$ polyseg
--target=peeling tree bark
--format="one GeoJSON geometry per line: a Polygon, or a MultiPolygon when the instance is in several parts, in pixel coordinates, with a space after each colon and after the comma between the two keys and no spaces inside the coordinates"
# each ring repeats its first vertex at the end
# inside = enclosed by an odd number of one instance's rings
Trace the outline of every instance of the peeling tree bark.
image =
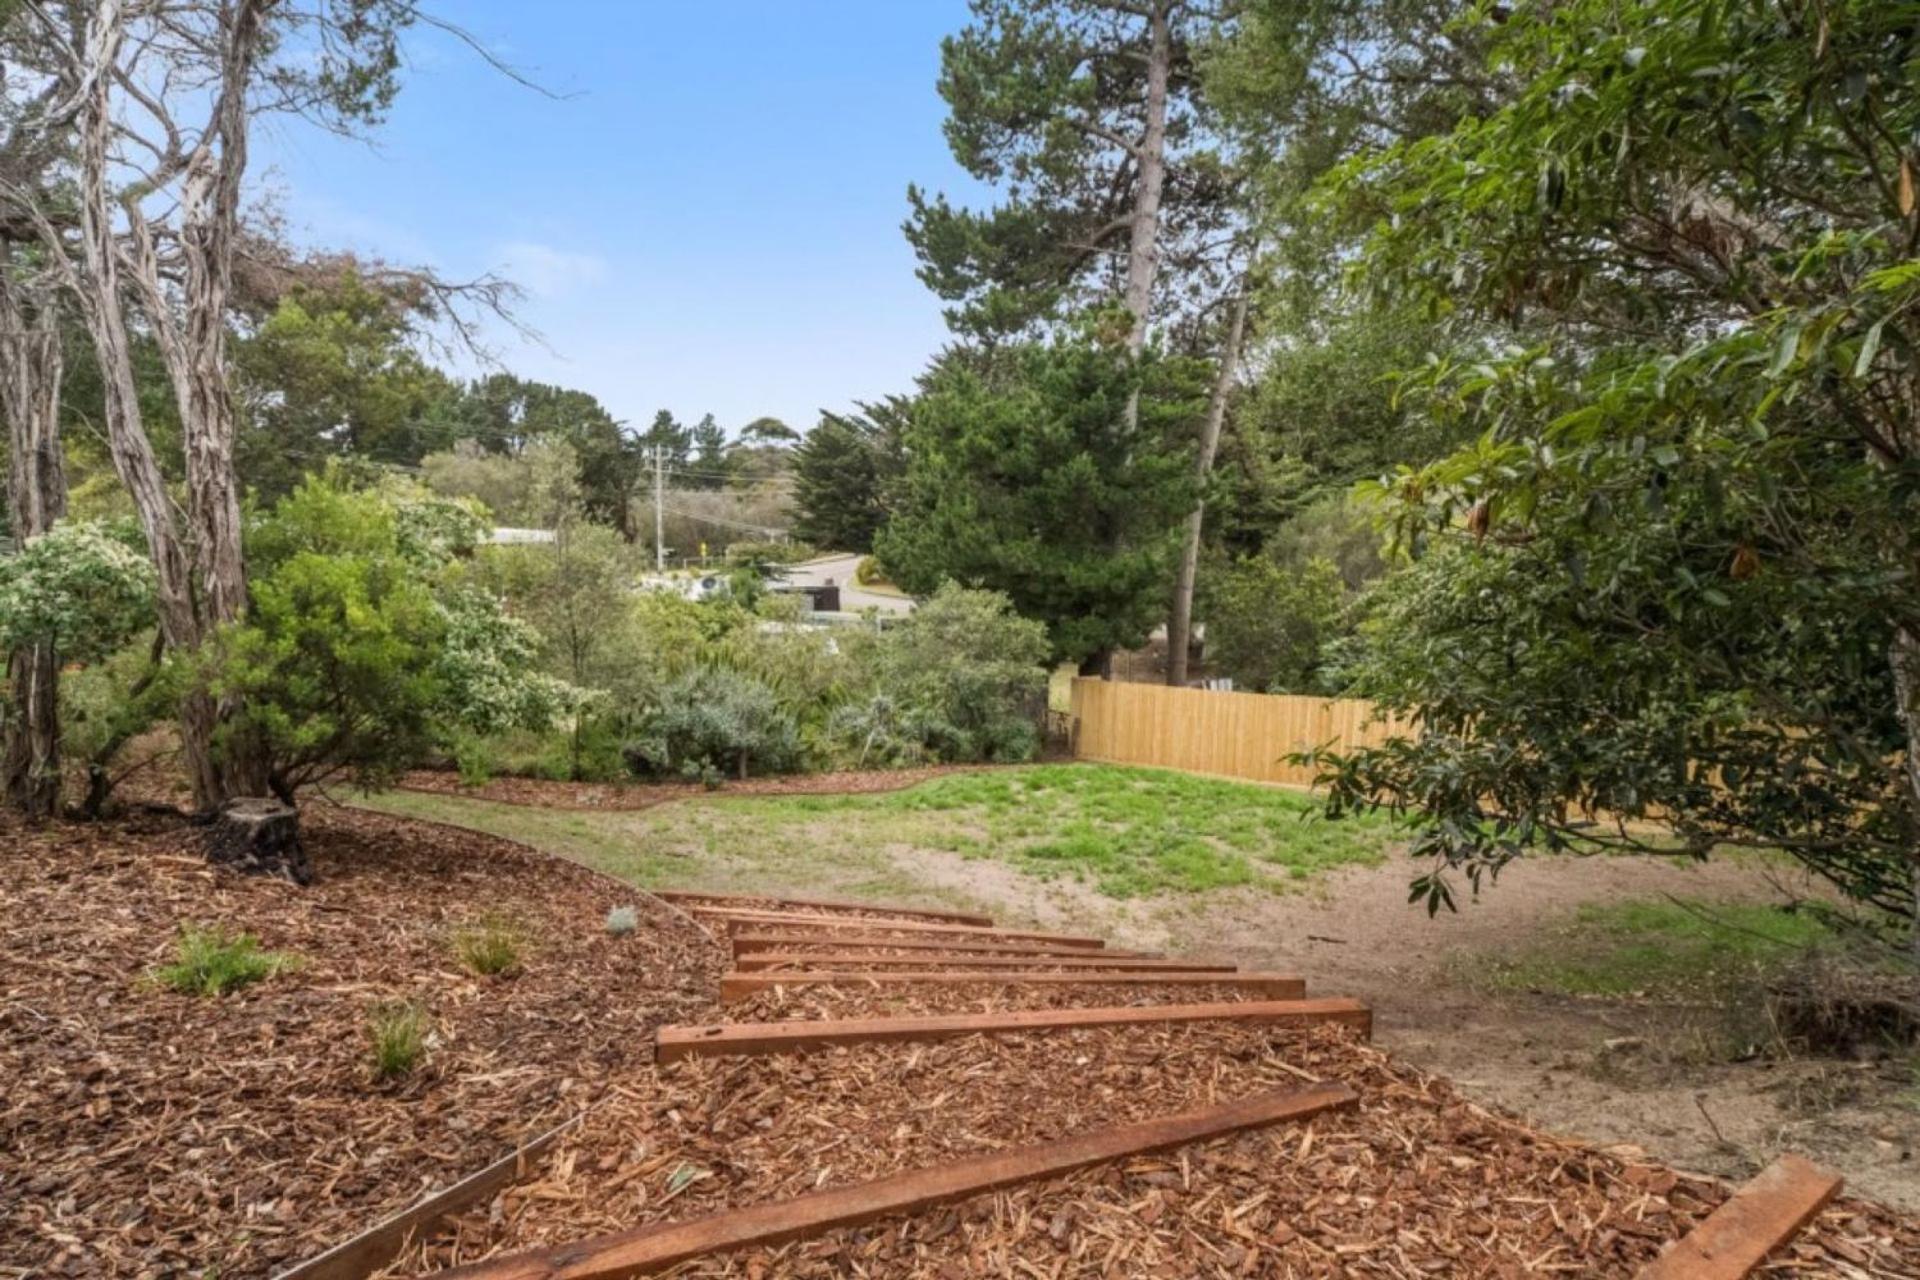
{"type": "MultiPolygon", "coordinates": [[[[1167,635],[1168,649],[1167,684],[1178,688],[1187,682],[1193,602],[1206,505],[1202,497],[1188,517],[1181,559],[1177,573],[1167,635]]],[[[1244,285],[1234,302],[1196,458],[1196,474],[1201,487],[1206,484],[1213,469],[1231,387],[1237,371],[1249,304],[1248,291],[1244,285]]]]}
{"type": "MultiPolygon", "coordinates": [[[[47,533],[65,513],[67,493],[58,433],[62,355],[60,336],[48,306],[29,308],[6,273],[7,263],[0,258],[0,414],[6,418],[9,446],[8,498],[13,536],[20,542],[47,533]]],[[[41,819],[57,813],[62,793],[58,706],[59,658],[50,641],[19,648],[8,657],[13,708],[5,733],[3,772],[7,799],[30,818],[41,819]]]]}
{"type": "MultiPolygon", "coordinates": [[[[248,117],[246,99],[262,34],[261,21],[269,0],[239,0],[223,12],[219,92],[206,130],[179,162],[183,175],[178,235],[183,279],[177,306],[163,285],[154,235],[135,202],[125,207],[130,233],[124,263],[141,299],[167,366],[183,426],[187,487],[186,536],[194,551],[192,580],[199,643],[245,615],[246,593],[241,517],[234,466],[234,421],[226,348],[232,260],[238,229],[239,195],[247,161],[248,117]]],[[[189,692],[196,733],[204,731],[209,745],[207,791],[195,795],[203,811],[233,797],[265,794],[267,779],[263,755],[244,739],[230,734],[217,761],[209,748],[214,731],[239,712],[231,701],[215,705],[203,688],[189,692]]]]}
{"type": "MultiPolygon", "coordinates": [[[[110,198],[111,140],[115,121],[111,89],[126,32],[123,0],[98,0],[87,26],[74,121],[78,137],[80,268],[72,282],[101,370],[109,449],[117,473],[134,503],[156,572],[158,619],[168,647],[187,652],[197,649],[204,635],[191,583],[190,558],[141,414],[124,302],[120,252],[113,223],[114,201],[110,198]]],[[[225,797],[213,753],[214,707],[203,690],[191,689],[183,698],[180,715],[183,764],[198,808],[210,811],[225,797]]],[[[65,248],[50,230],[42,234],[61,253],[65,248]]]]}

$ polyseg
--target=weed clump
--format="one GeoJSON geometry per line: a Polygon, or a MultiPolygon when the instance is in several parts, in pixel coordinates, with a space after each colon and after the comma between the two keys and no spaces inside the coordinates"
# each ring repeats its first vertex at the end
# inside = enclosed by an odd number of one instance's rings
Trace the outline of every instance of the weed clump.
{"type": "Polygon", "coordinates": [[[455,932],[453,939],[454,952],[461,964],[476,975],[493,976],[508,974],[519,969],[522,958],[522,942],[519,931],[512,922],[500,917],[488,917],[455,932]]]}
{"type": "Polygon", "coordinates": [[[609,910],[606,920],[605,927],[608,934],[617,937],[629,935],[636,931],[638,923],[637,910],[631,906],[620,906],[609,910]]]}
{"type": "Polygon", "coordinates": [[[378,1080],[394,1079],[411,1073],[425,1056],[428,1022],[424,1009],[408,1000],[376,1005],[368,1017],[368,1031],[371,1042],[374,1077],[378,1080]]]}
{"type": "Polygon", "coordinates": [[[222,929],[183,926],[176,941],[176,961],[155,970],[153,976],[160,984],[184,994],[216,996],[265,979],[293,966],[293,957],[261,949],[257,939],[247,933],[231,934],[222,929]]]}

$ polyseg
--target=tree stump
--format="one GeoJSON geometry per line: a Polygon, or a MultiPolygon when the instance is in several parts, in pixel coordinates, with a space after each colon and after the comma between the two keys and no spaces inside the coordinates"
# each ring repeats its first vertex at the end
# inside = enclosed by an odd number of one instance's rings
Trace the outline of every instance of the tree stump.
{"type": "Polygon", "coordinates": [[[299,840],[297,810],[270,797],[248,797],[231,800],[216,816],[207,838],[207,853],[210,860],[246,874],[279,876],[301,885],[312,883],[312,869],[299,840]]]}

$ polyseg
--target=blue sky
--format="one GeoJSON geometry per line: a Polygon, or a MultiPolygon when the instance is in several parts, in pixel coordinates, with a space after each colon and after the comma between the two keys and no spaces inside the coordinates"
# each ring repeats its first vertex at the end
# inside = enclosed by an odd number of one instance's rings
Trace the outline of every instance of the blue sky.
{"type": "Polygon", "coordinates": [[[498,270],[528,290],[521,312],[551,351],[495,331],[500,362],[522,375],[587,390],[637,427],[664,406],[689,423],[710,410],[731,430],[764,413],[810,428],[819,412],[904,389],[946,337],[938,301],[914,278],[914,256],[899,231],[909,180],[975,200],[980,194],[953,162],[939,132],[945,109],[935,90],[939,37],[965,24],[965,0],[559,0],[460,0],[439,10],[563,100],[551,100],[512,83],[445,34],[417,33],[401,98],[371,143],[340,140],[300,124],[270,124],[255,138],[254,186],[276,197],[296,238],[468,276],[498,270]]]}

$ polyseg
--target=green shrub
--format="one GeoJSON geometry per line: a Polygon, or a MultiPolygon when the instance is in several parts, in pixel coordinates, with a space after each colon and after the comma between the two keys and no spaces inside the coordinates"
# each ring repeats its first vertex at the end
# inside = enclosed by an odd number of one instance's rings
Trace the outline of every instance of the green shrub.
{"type": "Polygon", "coordinates": [[[1333,693],[1329,647],[1352,630],[1348,591],[1338,565],[1323,557],[1291,564],[1261,553],[1210,566],[1204,576],[1197,608],[1206,625],[1209,665],[1251,692],[1333,693]]]}
{"type": "Polygon", "coordinates": [[[751,675],[705,666],[669,682],[627,746],[627,756],[636,771],[704,778],[716,774],[733,774],[744,779],[754,769],[778,773],[796,767],[800,756],[799,734],[794,718],[781,707],[772,689],[751,675]]]}
{"type": "Polygon", "coordinates": [[[401,1001],[375,1005],[368,1018],[368,1031],[371,1042],[373,1071],[376,1079],[385,1080],[410,1074],[425,1056],[428,1020],[424,1010],[412,1002],[401,1001]]]}
{"type": "Polygon", "coordinates": [[[617,937],[629,935],[636,931],[638,924],[637,910],[631,906],[621,906],[610,909],[607,916],[605,927],[608,934],[617,937]]]}
{"type": "Polygon", "coordinates": [[[276,789],[285,792],[344,771],[363,784],[381,783],[423,756],[451,730],[493,734],[510,727],[546,725],[573,699],[574,690],[535,670],[539,637],[528,625],[506,613],[497,597],[465,585],[451,553],[466,519],[456,505],[388,488],[355,490],[333,472],[310,478],[249,531],[251,609],[244,624],[224,630],[205,658],[215,692],[240,698],[245,710],[227,729],[223,743],[250,742],[264,751],[276,789]]]}
{"type": "Polygon", "coordinates": [[[281,953],[260,950],[257,939],[248,934],[230,934],[223,929],[183,926],[176,941],[176,961],[153,971],[157,982],[182,994],[219,995],[265,979],[293,966],[293,959],[281,953]]]}
{"type": "Polygon", "coordinates": [[[493,976],[511,973],[521,966],[523,944],[520,931],[512,921],[496,916],[489,916],[456,931],[453,937],[453,949],[461,964],[470,971],[481,976],[493,976]]]}
{"type": "Polygon", "coordinates": [[[1031,759],[1039,744],[1037,721],[1045,707],[1048,645],[1044,625],[1015,615],[1007,596],[994,592],[967,589],[948,583],[879,639],[868,658],[875,689],[865,702],[836,713],[827,736],[843,760],[879,759],[888,763],[911,763],[920,759],[1011,762],[1031,759]]]}

